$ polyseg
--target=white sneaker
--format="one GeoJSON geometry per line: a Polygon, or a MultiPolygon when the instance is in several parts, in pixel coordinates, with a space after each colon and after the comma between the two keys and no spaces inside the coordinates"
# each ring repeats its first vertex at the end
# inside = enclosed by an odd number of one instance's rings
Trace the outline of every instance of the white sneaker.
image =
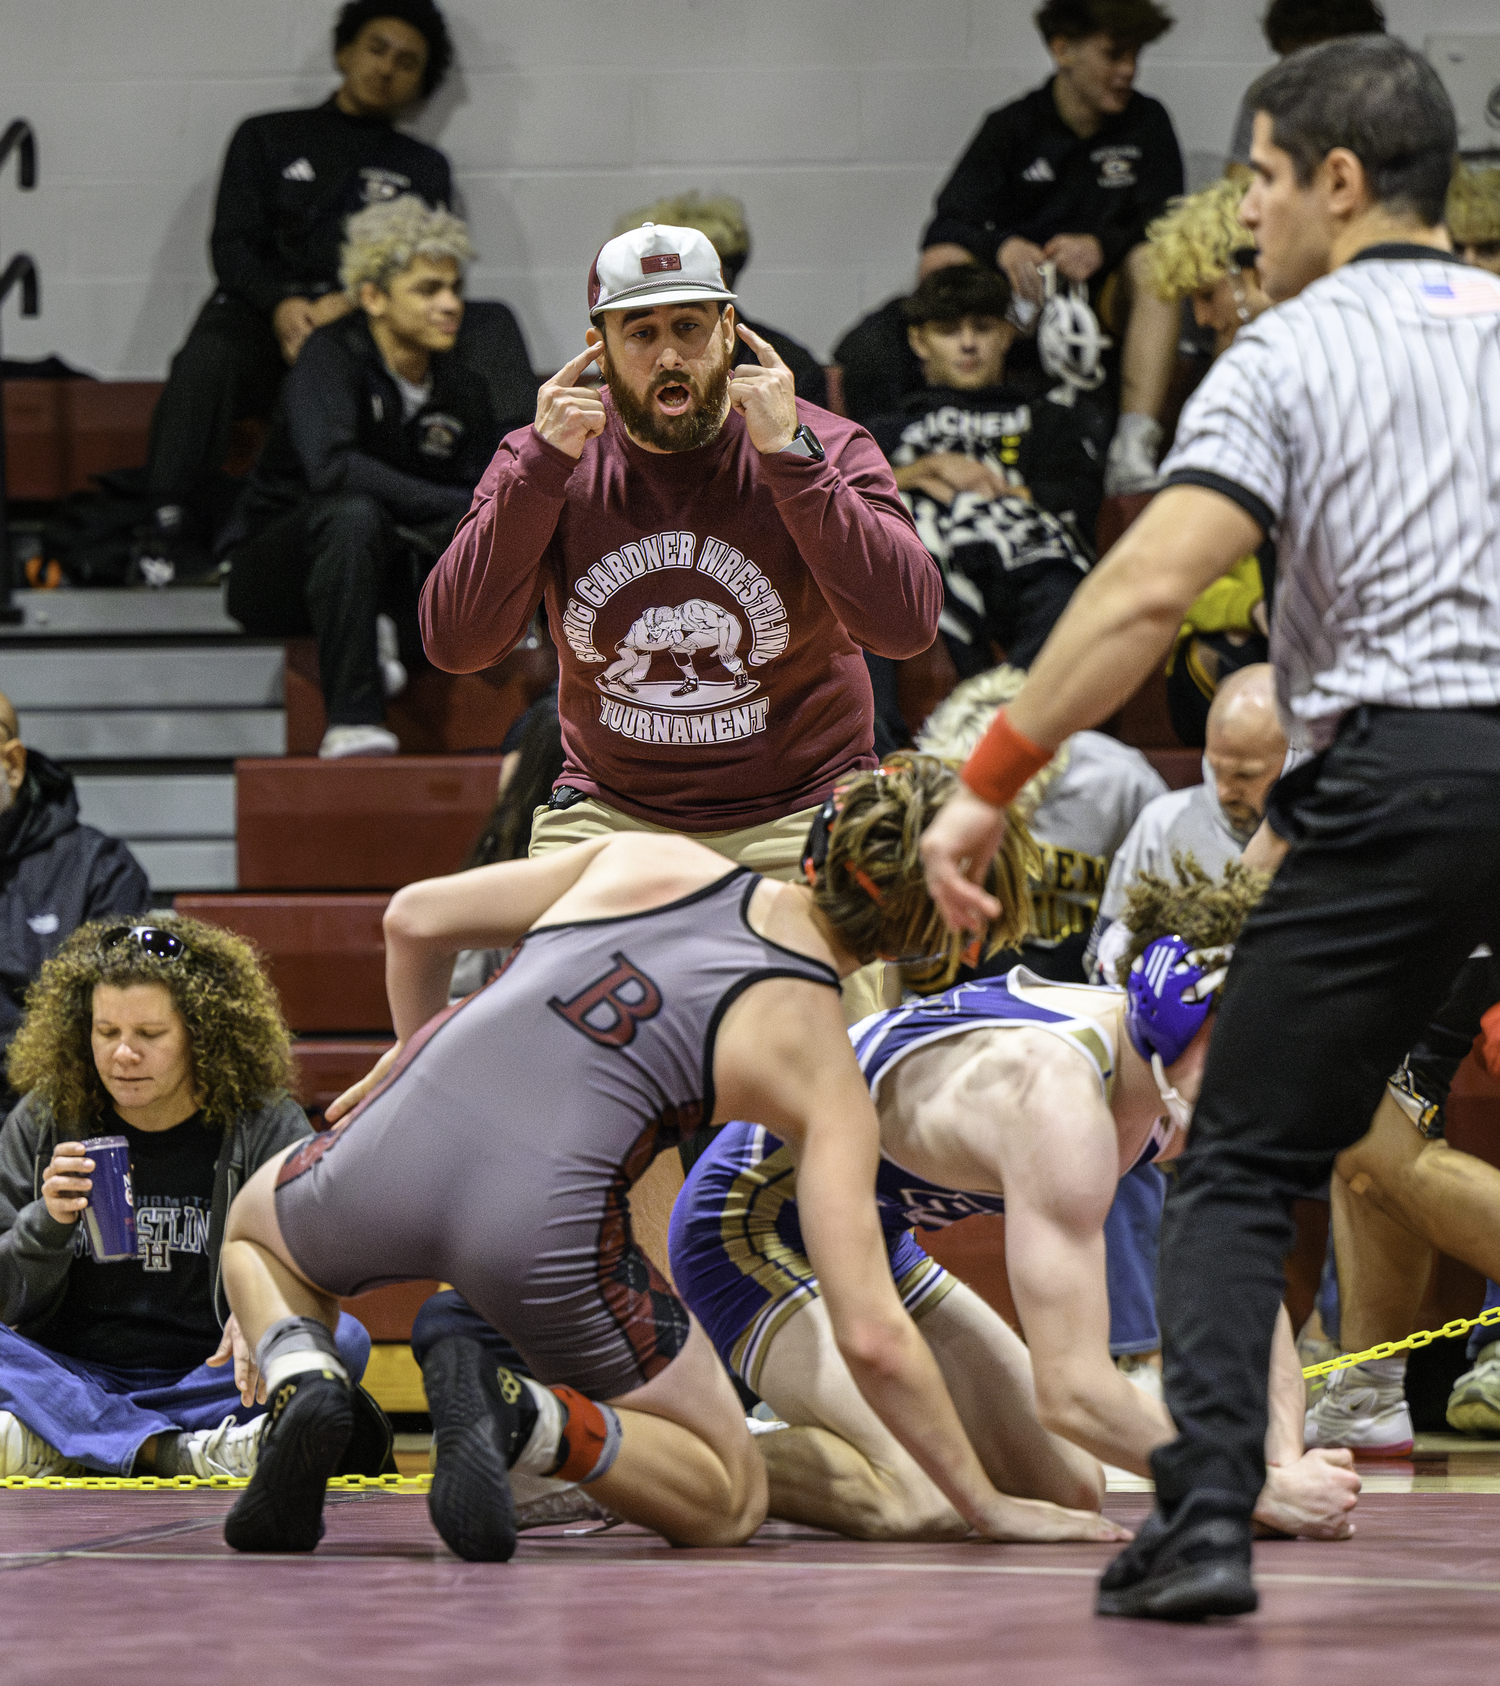
{"type": "Polygon", "coordinates": [[[1104,496],[1112,496],[1155,492],[1161,484],[1157,471],[1157,457],[1162,437],[1162,427],[1150,416],[1127,412],[1120,415],[1107,455],[1103,487],[1104,496]]]}
{"type": "Polygon", "coordinates": [[[383,727],[371,725],[338,725],[329,727],[325,732],[318,751],[320,758],[331,759],[361,756],[382,756],[398,754],[400,745],[397,736],[383,727]]]}
{"type": "Polygon", "coordinates": [[[227,1476],[247,1479],[254,1474],[262,1436],[268,1416],[262,1415],[240,1425],[231,1413],[215,1429],[184,1432],[179,1439],[179,1459],[190,1461],[193,1473],[200,1477],[227,1476]]]}
{"type": "Polygon", "coordinates": [[[1500,1435],[1500,1342],[1490,1342],[1479,1350],[1472,1368],[1459,1377],[1454,1385],[1447,1406],[1446,1415],[1449,1425],[1462,1433],[1495,1437],[1500,1435]]]}
{"type": "Polygon", "coordinates": [[[87,1473],[81,1463],[68,1459],[8,1411],[0,1411],[0,1478],[20,1477],[71,1476],[87,1473]]]}
{"type": "Polygon", "coordinates": [[[1413,1427],[1402,1384],[1374,1383],[1364,1372],[1361,1365],[1332,1373],[1322,1394],[1305,1415],[1305,1447],[1340,1447],[1368,1456],[1401,1456],[1413,1449],[1413,1427]]]}
{"type": "Polygon", "coordinates": [[[613,1526],[620,1520],[576,1484],[512,1470],[510,1479],[517,1531],[575,1523],[603,1523],[613,1526]]]}
{"type": "Polygon", "coordinates": [[[397,696],[407,687],[408,673],[400,658],[398,633],[394,620],[388,615],[382,614],[377,617],[377,653],[382,676],[383,691],[388,699],[397,696]]]}
{"type": "Polygon", "coordinates": [[[1163,1402],[1162,1370],[1156,1354],[1125,1354],[1115,1360],[1116,1367],[1126,1379],[1157,1402],[1163,1402]]]}

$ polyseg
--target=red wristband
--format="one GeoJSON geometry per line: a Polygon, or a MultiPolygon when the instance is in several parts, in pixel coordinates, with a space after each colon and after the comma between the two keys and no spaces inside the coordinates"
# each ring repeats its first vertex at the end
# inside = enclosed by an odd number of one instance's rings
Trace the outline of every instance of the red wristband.
{"type": "Polygon", "coordinates": [[[1031,777],[1051,760],[1055,751],[1041,747],[1015,729],[1009,720],[1007,710],[1002,708],[995,716],[985,734],[961,770],[961,778],[975,794],[993,806],[1002,808],[1009,804],[1031,777]]]}

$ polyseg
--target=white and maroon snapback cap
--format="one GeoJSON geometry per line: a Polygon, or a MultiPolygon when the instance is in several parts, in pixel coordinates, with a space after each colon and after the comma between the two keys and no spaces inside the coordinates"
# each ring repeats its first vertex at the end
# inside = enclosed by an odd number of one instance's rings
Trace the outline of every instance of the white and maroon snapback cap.
{"type": "Polygon", "coordinates": [[[737,296],[724,285],[719,257],[707,237],[696,229],[648,223],[604,243],[589,271],[588,298],[591,321],[607,310],[646,309],[662,304],[693,301],[731,302],[737,296]]]}

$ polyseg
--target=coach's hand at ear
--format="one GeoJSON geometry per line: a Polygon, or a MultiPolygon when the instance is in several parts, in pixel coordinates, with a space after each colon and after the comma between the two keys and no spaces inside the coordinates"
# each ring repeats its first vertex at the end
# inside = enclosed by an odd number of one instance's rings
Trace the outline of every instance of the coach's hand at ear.
{"type": "Polygon", "coordinates": [[[736,330],[756,356],[759,363],[736,366],[732,371],[729,389],[730,404],[744,415],[751,443],[762,455],[783,451],[792,441],[798,427],[793,374],[770,344],[740,322],[736,330]]]}
{"type": "Polygon", "coordinates": [[[601,354],[603,344],[594,344],[568,362],[539,389],[534,427],[542,438],[569,456],[580,458],[586,441],[602,433],[606,420],[605,408],[597,389],[574,385],[584,368],[601,354]]]}

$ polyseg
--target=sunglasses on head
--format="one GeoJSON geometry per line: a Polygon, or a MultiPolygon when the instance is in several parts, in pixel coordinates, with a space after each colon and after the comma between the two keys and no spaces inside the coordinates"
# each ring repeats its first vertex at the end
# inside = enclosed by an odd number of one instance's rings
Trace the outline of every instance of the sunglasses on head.
{"type": "Polygon", "coordinates": [[[147,925],[120,927],[105,933],[99,939],[98,950],[101,955],[109,952],[129,940],[144,954],[157,960],[174,961],[185,953],[186,946],[180,937],[170,931],[147,925]]]}

